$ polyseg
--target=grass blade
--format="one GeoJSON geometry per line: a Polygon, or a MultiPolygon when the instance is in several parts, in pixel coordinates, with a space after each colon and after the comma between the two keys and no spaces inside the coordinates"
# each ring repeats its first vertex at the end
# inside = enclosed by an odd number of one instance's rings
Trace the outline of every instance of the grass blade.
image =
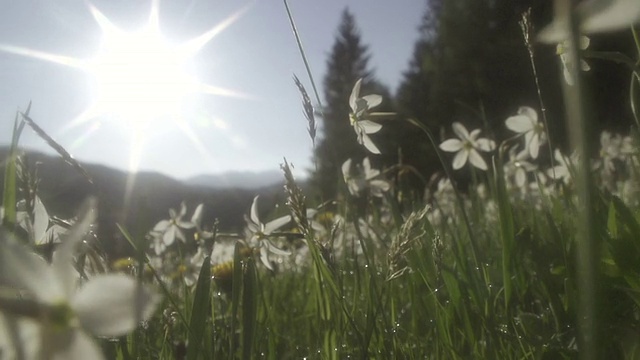
{"type": "MultiPolygon", "coordinates": [[[[16,113],[14,124],[10,149],[6,164],[4,177],[3,201],[4,215],[1,223],[12,231],[16,223],[16,205],[17,201],[16,194],[16,173],[17,149],[20,136],[24,127],[24,121],[19,121],[19,117],[16,113]]],[[[30,110],[31,104],[30,102],[25,113],[28,114],[30,110]]]]}
{"type": "Polygon", "coordinates": [[[192,307],[189,325],[190,329],[188,341],[187,356],[187,360],[195,360],[200,352],[202,345],[202,341],[204,337],[206,321],[209,316],[208,310],[209,310],[211,275],[210,257],[206,257],[200,271],[196,287],[192,307]]]}
{"type": "Polygon", "coordinates": [[[251,358],[252,350],[255,339],[255,335],[257,320],[257,280],[255,263],[253,257],[246,260],[246,267],[244,272],[242,302],[242,359],[247,359],[251,358]]]}
{"type": "Polygon", "coordinates": [[[89,183],[93,184],[93,181],[91,177],[78,161],[73,158],[63,147],[54,140],[28,116],[28,113],[22,113],[22,117],[28,126],[29,125],[35,132],[39,136],[63,158],[63,160],[73,167],[76,171],[86,179],[89,183]]]}

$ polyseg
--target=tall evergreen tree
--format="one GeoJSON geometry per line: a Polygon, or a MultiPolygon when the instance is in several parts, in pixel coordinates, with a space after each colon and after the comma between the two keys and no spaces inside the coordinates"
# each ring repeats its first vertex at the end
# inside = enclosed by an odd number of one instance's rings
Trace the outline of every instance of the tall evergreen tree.
{"type": "Polygon", "coordinates": [[[369,56],[367,47],[361,41],[360,34],[353,15],[345,8],[339,27],[337,35],[327,62],[327,70],[324,80],[324,90],[325,106],[323,110],[324,116],[322,124],[323,135],[316,149],[317,170],[313,175],[312,180],[314,184],[321,192],[324,199],[330,199],[336,196],[338,183],[342,180],[341,169],[343,162],[350,158],[359,161],[366,155],[366,150],[357,143],[356,137],[349,120],[349,97],[353,87],[358,79],[363,78],[361,94],[377,93],[388,98],[388,92],[373,79],[373,73],[368,67],[369,56]]]}
{"type": "MultiPolygon", "coordinates": [[[[534,0],[426,0],[426,9],[420,28],[420,38],[414,48],[414,53],[399,89],[397,99],[401,116],[414,118],[428,127],[434,135],[450,132],[451,122],[460,121],[472,128],[483,128],[486,132],[504,138],[504,119],[513,114],[519,106],[527,105],[539,108],[536,90],[528,55],[519,24],[522,12],[535,2],[534,0]]],[[[421,137],[421,142],[408,141],[404,152],[409,157],[405,160],[418,168],[425,177],[442,168],[430,145],[421,137]]],[[[553,49],[544,49],[545,53],[538,57],[538,71],[548,75],[548,69],[557,74],[553,49]],[[545,60],[545,65],[540,64],[541,57],[545,60]]],[[[547,109],[557,113],[562,111],[557,100],[561,98],[555,89],[548,90],[547,109]]],[[[539,14],[548,8],[542,4],[533,8],[539,14]]],[[[552,84],[559,89],[557,81],[552,84]]]]}

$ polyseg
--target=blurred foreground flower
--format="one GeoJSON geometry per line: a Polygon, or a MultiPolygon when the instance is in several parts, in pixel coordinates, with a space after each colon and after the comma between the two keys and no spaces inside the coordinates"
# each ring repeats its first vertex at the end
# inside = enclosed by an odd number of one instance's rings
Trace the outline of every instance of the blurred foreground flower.
{"type": "MultiPolygon", "coordinates": [[[[589,1],[582,1],[576,8],[577,15],[581,22],[579,25],[580,31],[585,34],[613,31],[628,28],[633,25],[640,22],[640,1],[636,0],[593,0],[589,1]]],[[[564,23],[564,19],[559,19],[555,18],[553,22],[541,31],[539,35],[540,40],[547,43],[560,43],[568,38],[567,30],[568,26],[564,23]]]]}
{"type": "Polygon", "coordinates": [[[268,269],[273,270],[268,257],[269,252],[278,255],[287,256],[292,254],[275,246],[269,239],[273,232],[284,226],[291,221],[291,216],[287,215],[273,220],[267,223],[262,223],[258,216],[258,205],[257,205],[259,196],[256,196],[253,201],[251,208],[250,217],[245,216],[251,244],[257,242],[260,250],[260,258],[262,262],[268,269]]]}
{"type": "Polygon", "coordinates": [[[525,149],[531,157],[533,159],[538,158],[539,148],[545,141],[545,136],[544,125],[539,121],[537,112],[532,108],[525,106],[518,108],[518,114],[510,117],[505,121],[507,128],[519,134],[524,135],[525,141],[525,149]]]}
{"type": "Polygon", "coordinates": [[[457,170],[463,167],[466,163],[468,159],[472,165],[482,170],[487,170],[488,168],[485,161],[478,152],[478,150],[486,152],[492,151],[495,147],[495,142],[489,139],[483,138],[478,139],[481,129],[476,129],[469,133],[465,127],[460,122],[454,122],[452,126],[454,132],[458,137],[458,139],[449,139],[440,144],[440,149],[449,152],[457,152],[453,162],[453,168],[457,170]]]}
{"type": "Polygon", "coordinates": [[[150,317],[159,301],[159,297],[151,290],[127,276],[120,274],[101,275],[93,277],[78,289],[77,284],[79,277],[73,263],[74,250],[79,243],[95,217],[93,210],[88,210],[70,232],[69,236],[54,254],[51,264],[22,245],[8,239],[3,239],[0,251],[0,267],[3,283],[17,290],[24,290],[29,297],[20,297],[4,295],[0,298],[0,311],[9,316],[14,316],[37,321],[41,325],[39,351],[41,357],[53,359],[104,359],[100,350],[89,335],[111,337],[123,335],[134,329],[139,322],[150,317]]]}
{"type": "Polygon", "coordinates": [[[367,134],[377,133],[382,127],[382,125],[364,118],[370,114],[369,110],[381,104],[382,100],[382,96],[373,94],[360,97],[360,90],[362,79],[359,79],[353,87],[349,100],[349,104],[351,108],[350,122],[356,133],[358,143],[365,146],[366,149],[375,154],[380,154],[380,151],[367,134]]]}

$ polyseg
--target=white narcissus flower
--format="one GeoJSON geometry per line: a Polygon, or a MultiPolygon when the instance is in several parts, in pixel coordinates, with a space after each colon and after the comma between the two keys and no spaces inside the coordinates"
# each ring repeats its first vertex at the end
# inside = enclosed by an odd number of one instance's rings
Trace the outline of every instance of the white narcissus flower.
{"type": "Polygon", "coordinates": [[[152,231],[154,235],[154,247],[157,254],[161,253],[166,247],[166,246],[172,245],[176,238],[183,242],[187,242],[182,229],[191,229],[197,226],[196,225],[193,220],[199,221],[199,217],[201,212],[201,207],[199,206],[194,214],[192,221],[184,221],[183,218],[186,214],[187,211],[185,202],[182,201],[179,214],[173,209],[169,209],[170,220],[162,220],[155,225],[152,231]],[[162,243],[159,242],[161,238],[162,243]]]}
{"type": "Polygon", "coordinates": [[[547,170],[547,176],[553,179],[557,180],[561,179],[567,186],[571,181],[572,177],[570,168],[575,160],[575,155],[571,158],[564,155],[557,149],[554,152],[554,158],[558,164],[552,168],[547,170]]]}
{"type": "MultiPolygon", "coordinates": [[[[568,43],[565,41],[558,44],[556,48],[556,52],[560,57],[563,67],[563,73],[566,83],[571,86],[574,85],[574,81],[573,77],[576,72],[575,66],[573,64],[568,54],[567,49],[568,43]]],[[[590,39],[585,36],[580,36],[580,50],[586,50],[590,43],[590,39]]],[[[590,66],[584,59],[580,59],[580,66],[581,70],[586,72],[590,70],[590,66]]]]}
{"type": "Polygon", "coordinates": [[[250,242],[258,243],[260,251],[260,258],[262,262],[268,269],[273,270],[269,260],[268,253],[270,252],[277,255],[288,256],[292,253],[281,249],[274,245],[269,239],[273,232],[279,229],[291,221],[291,216],[287,215],[273,220],[265,224],[260,221],[258,214],[258,200],[259,196],[256,196],[253,201],[250,213],[250,217],[245,216],[245,220],[247,223],[247,227],[250,237],[251,235],[250,242]]]}
{"type": "Polygon", "coordinates": [[[71,232],[69,236],[54,253],[51,264],[22,245],[4,238],[0,250],[0,265],[5,283],[28,294],[30,298],[1,297],[0,311],[11,313],[12,305],[35,308],[28,318],[38,321],[41,327],[39,348],[40,355],[52,359],[104,359],[99,347],[94,342],[90,335],[111,337],[124,335],[134,329],[140,321],[149,319],[160,299],[155,293],[132,278],[121,274],[100,275],[93,277],[80,287],[77,286],[78,275],[73,263],[74,250],[79,243],[95,217],[95,212],[89,209],[71,232]]]}
{"type": "Polygon", "coordinates": [[[382,100],[382,96],[373,94],[360,97],[360,90],[362,79],[359,79],[353,87],[349,100],[349,104],[351,108],[350,118],[350,122],[357,136],[357,140],[359,144],[364,145],[366,149],[375,154],[380,154],[380,151],[367,134],[377,133],[382,127],[382,125],[364,118],[365,116],[369,115],[369,110],[381,104],[382,100]]]}
{"type": "Polygon", "coordinates": [[[181,269],[180,269],[183,274],[185,283],[188,286],[192,286],[197,282],[200,271],[204,263],[206,257],[206,253],[203,247],[199,247],[196,253],[190,258],[186,264],[181,265],[181,269]]]}
{"type": "Polygon", "coordinates": [[[538,157],[540,145],[544,144],[546,138],[545,136],[544,125],[539,121],[537,112],[532,108],[524,106],[518,109],[518,115],[512,116],[505,121],[507,128],[519,134],[524,135],[525,141],[525,150],[528,152],[532,159],[536,159],[538,157]]]}
{"type": "Polygon", "coordinates": [[[527,161],[530,154],[525,150],[517,152],[517,145],[509,149],[509,160],[504,166],[504,173],[505,177],[513,177],[517,186],[521,189],[525,189],[526,182],[527,178],[527,173],[536,170],[536,166],[527,161]]]}
{"type": "Polygon", "coordinates": [[[382,197],[384,193],[390,189],[390,185],[386,180],[378,179],[380,172],[379,170],[371,168],[370,159],[366,157],[362,161],[362,166],[357,166],[359,171],[355,175],[352,171],[352,160],[349,159],[343,163],[342,167],[343,177],[350,193],[354,196],[359,196],[361,191],[368,187],[372,195],[378,197],[382,197]]]}
{"type": "Polygon", "coordinates": [[[17,212],[16,216],[18,225],[24,229],[27,233],[31,244],[40,245],[46,244],[48,236],[45,236],[49,227],[49,215],[45,207],[40,198],[36,195],[34,198],[32,213],[27,212],[27,205],[25,200],[21,200],[17,205],[17,212]]]}
{"type": "Polygon", "coordinates": [[[482,130],[476,129],[469,133],[465,127],[460,122],[454,122],[452,126],[454,132],[458,137],[458,139],[449,139],[440,144],[440,149],[449,152],[457,152],[453,162],[453,168],[457,170],[463,167],[466,163],[468,159],[472,165],[482,170],[488,170],[486,162],[478,152],[478,150],[488,152],[495,149],[495,141],[484,138],[477,138],[482,130]]]}
{"type": "Polygon", "coordinates": [[[617,159],[623,159],[622,154],[623,139],[620,135],[611,133],[607,131],[603,131],[601,134],[600,139],[601,148],[600,153],[600,158],[599,162],[602,166],[604,171],[609,172],[615,172],[615,165],[614,161],[617,159]]]}

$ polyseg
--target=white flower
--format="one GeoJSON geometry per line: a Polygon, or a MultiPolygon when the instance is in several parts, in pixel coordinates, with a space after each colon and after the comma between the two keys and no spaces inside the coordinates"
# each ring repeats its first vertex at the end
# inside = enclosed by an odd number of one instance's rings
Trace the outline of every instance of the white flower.
{"type": "Polygon", "coordinates": [[[273,232],[284,226],[291,221],[291,216],[287,215],[273,220],[267,223],[262,223],[258,216],[258,205],[257,205],[259,196],[256,196],[253,201],[251,208],[250,217],[245,216],[249,233],[251,237],[249,242],[257,242],[260,250],[260,258],[262,262],[268,269],[273,270],[269,260],[268,254],[269,252],[283,256],[289,256],[291,253],[275,246],[269,239],[273,232]]]}
{"type": "Polygon", "coordinates": [[[27,205],[25,200],[19,201],[17,205],[17,212],[16,216],[18,225],[24,229],[27,233],[31,244],[42,245],[47,243],[47,239],[51,236],[45,236],[49,227],[49,215],[45,207],[40,198],[36,195],[34,199],[33,208],[31,213],[27,211],[27,205]]]}
{"type": "Polygon", "coordinates": [[[53,359],[104,359],[99,347],[95,344],[90,335],[111,337],[124,335],[134,329],[139,322],[150,317],[159,301],[158,297],[149,289],[137,283],[135,279],[119,274],[101,275],[93,277],[78,289],[77,284],[78,274],[74,267],[73,260],[74,250],[83,238],[78,234],[84,234],[95,216],[87,213],[77,227],[54,254],[51,264],[22,245],[4,238],[0,252],[0,268],[6,281],[15,288],[26,291],[30,298],[19,298],[3,297],[0,306],[0,311],[11,312],[11,304],[35,308],[35,310],[29,317],[41,323],[41,333],[40,355],[53,359]]]}
{"type": "Polygon", "coordinates": [[[603,131],[601,134],[600,139],[601,148],[600,153],[600,160],[604,171],[609,172],[615,172],[615,165],[614,160],[623,158],[621,157],[623,142],[623,140],[621,136],[617,134],[614,135],[607,131],[603,131]]]}
{"type": "MultiPolygon", "coordinates": [[[[556,52],[560,57],[563,67],[563,74],[566,81],[568,85],[574,85],[574,81],[573,76],[576,70],[572,63],[567,51],[568,41],[564,41],[558,44],[556,48],[556,52]]],[[[586,50],[590,43],[590,39],[585,36],[581,36],[580,41],[580,50],[586,50]]],[[[581,70],[586,72],[590,70],[590,66],[584,59],[580,59],[581,70]]]]}
{"type": "Polygon", "coordinates": [[[155,225],[151,233],[154,235],[154,244],[153,244],[156,254],[160,254],[168,246],[174,243],[175,239],[177,238],[183,242],[187,242],[182,229],[191,229],[197,226],[194,221],[199,221],[199,217],[201,213],[201,207],[199,206],[194,213],[192,221],[186,221],[182,220],[187,211],[186,204],[182,201],[180,211],[178,214],[174,209],[169,209],[170,220],[162,220],[155,225]]]}
{"type": "Polygon", "coordinates": [[[351,109],[350,118],[350,122],[357,136],[357,140],[359,144],[364,145],[366,149],[375,154],[380,154],[380,151],[367,134],[377,133],[383,126],[379,124],[363,117],[369,115],[369,110],[381,104],[382,100],[382,96],[373,94],[361,97],[359,96],[362,79],[359,79],[354,86],[350,95],[349,102],[351,109]]]}
{"type": "Polygon", "coordinates": [[[572,177],[570,168],[574,160],[576,160],[563,155],[557,148],[554,152],[554,157],[558,165],[552,168],[547,170],[547,175],[551,178],[557,180],[561,179],[567,186],[571,181],[572,177]]]}
{"type": "MultiPolygon", "coordinates": [[[[587,34],[612,31],[628,28],[634,24],[640,22],[640,1],[634,0],[608,0],[606,1],[587,1],[581,2],[577,8],[578,18],[582,19],[580,26],[581,32],[587,34]]],[[[560,19],[555,19],[552,23],[542,30],[539,36],[542,41],[548,43],[558,43],[568,38],[567,31],[568,26],[560,19]]]]}
{"type": "Polygon", "coordinates": [[[524,106],[518,109],[518,115],[512,116],[505,121],[507,128],[519,134],[524,135],[525,139],[525,150],[527,150],[532,159],[538,158],[539,148],[545,141],[545,136],[544,125],[539,121],[537,112],[532,108],[524,106]]]}
{"type": "Polygon", "coordinates": [[[517,153],[517,145],[509,149],[509,160],[504,166],[504,173],[507,178],[513,177],[517,186],[521,189],[525,189],[525,186],[527,178],[527,172],[531,172],[535,170],[536,166],[527,161],[529,154],[526,150],[521,151],[517,153]]]}
{"type": "Polygon", "coordinates": [[[200,246],[197,251],[189,260],[186,264],[181,265],[181,271],[184,277],[185,284],[188,286],[194,285],[197,281],[206,256],[205,250],[200,246]]]}
{"type": "Polygon", "coordinates": [[[453,168],[457,170],[463,167],[469,159],[471,164],[480,169],[484,170],[488,169],[487,164],[478,152],[478,150],[487,152],[492,151],[495,147],[495,141],[484,138],[478,139],[481,129],[475,129],[470,134],[463,125],[455,121],[452,126],[454,132],[460,139],[449,139],[440,144],[440,149],[449,152],[457,152],[453,162],[453,168]]]}
{"type": "Polygon", "coordinates": [[[360,192],[368,187],[372,195],[378,197],[382,197],[384,192],[389,191],[390,185],[386,180],[378,179],[380,171],[376,169],[372,169],[369,158],[365,157],[362,162],[362,166],[357,165],[358,171],[355,175],[352,171],[352,160],[350,159],[344,162],[342,166],[343,178],[348,187],[349,192],[354,196],[359,196],[360,192]]]}

